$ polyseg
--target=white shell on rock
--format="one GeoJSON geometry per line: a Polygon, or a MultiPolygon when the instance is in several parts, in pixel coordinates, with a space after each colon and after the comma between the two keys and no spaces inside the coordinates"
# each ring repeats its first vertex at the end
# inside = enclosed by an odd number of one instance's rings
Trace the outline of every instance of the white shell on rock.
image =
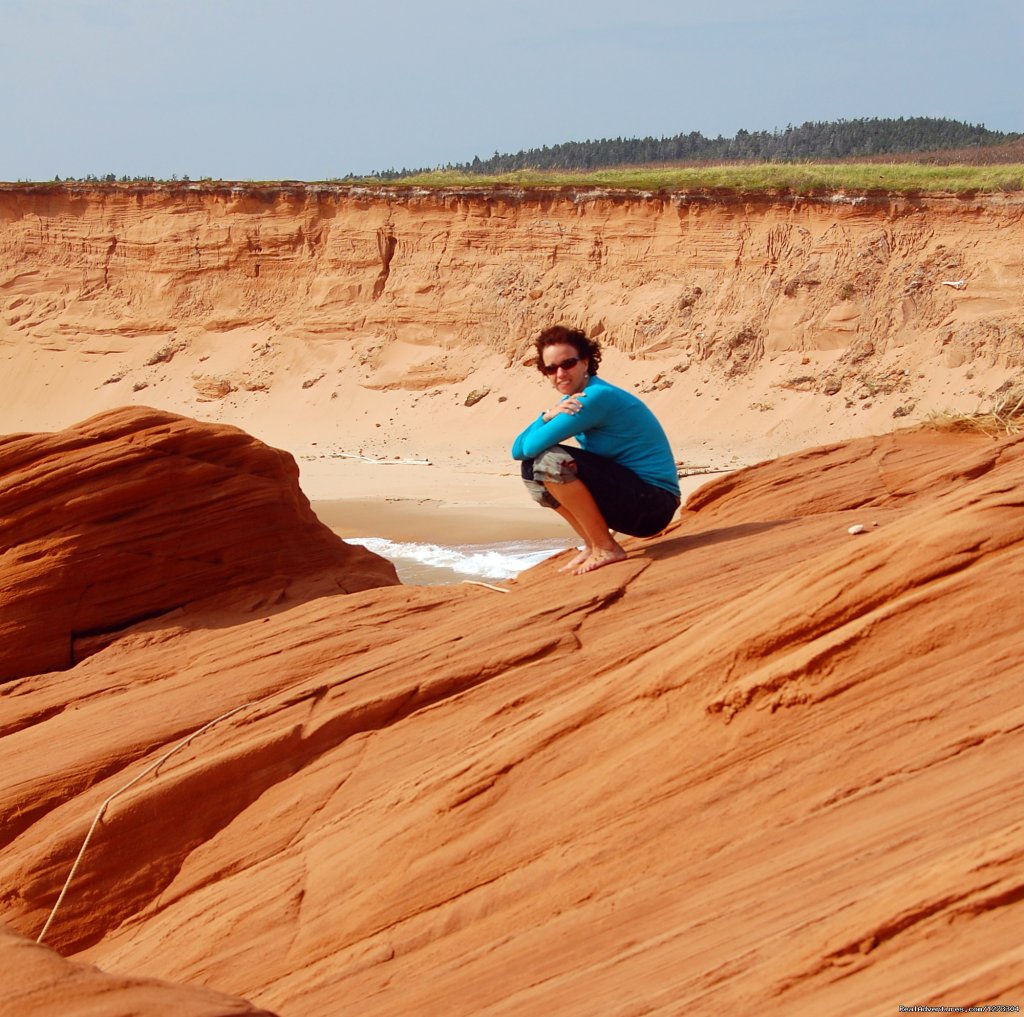
{"type": "Polygon", "coordinates": [[[862,524],[854,524],[848,528],[848,534],[853,535],[859,534],[865,532],[866,527],[862,524]]]}

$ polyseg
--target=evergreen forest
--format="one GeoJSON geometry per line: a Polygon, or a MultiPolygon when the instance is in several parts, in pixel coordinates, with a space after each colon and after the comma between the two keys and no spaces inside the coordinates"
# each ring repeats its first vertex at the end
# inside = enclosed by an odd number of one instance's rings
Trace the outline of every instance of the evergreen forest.
{"type": "MultiPolygon", "coordinates": [[[[875,118],[811,122],[772,131],[738,131],[734,137],[708,138],[696,131],[662,138],[617,138],[568,142],[506,154],[494,153],[489,159],[474,158],[471,162],[443,167],[461,173],[494,175],[521,170],[557,170],[584,171],[614,167],[658,164],[752,162],[795,162],[877,158],[881,156],[942,150],[980,149],[1012,142],[1023,136],[990,130],[982,126],[944,118],[921,117],[875,118]]],[[[373,174],[379,179],[396,179],[426,171],[402,169],[373,174]]]]}

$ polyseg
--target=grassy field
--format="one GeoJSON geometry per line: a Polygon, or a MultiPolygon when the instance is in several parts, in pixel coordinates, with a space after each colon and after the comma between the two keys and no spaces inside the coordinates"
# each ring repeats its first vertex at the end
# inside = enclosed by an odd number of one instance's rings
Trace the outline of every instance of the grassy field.
{"type": "Polygon", "coordinates": [[[375,176],[360,178],[336,178],[324,181],[188,180],[73,179],[33,182],[0,182],[0,191],[25,188],[44,189],[85,186],[91,189],[155,189],[203,191],[239,187],[255,189],[363,186],[373,188],[474,190],[496,188],[557,188],[571,190],[605,189],[619,191],[678,193],[833,195],[901,194],[905,195],[946,193],[962,195],[1024,192],[1024,162],[984,164],[893,161],[889,162],[839,163],[744,163],[678,166],[652,165],[618,167],[591,171],[517,171],[495,176],[438,170],[395,179],[375,176]]]}
{"type": "MultiPolygon", "coordinates": [[[[399,188],[467,188],[505,186],[524,187],[606,188],[645,191],[682,191],[723,190],[737,192],[774,192],[799,194],[934,193],[987,193],[1024,191],[1024,165],[1012,164],[981,166],[902,163],[786,164],[771,163],[674,167],[639,166],[583,172],[555,172],[521,171],[492,177],[441,170],[385,182],[387,186],[399,188]]],[[[375,187],[385,183],[375,177],[353,182],[375,187]]]]}

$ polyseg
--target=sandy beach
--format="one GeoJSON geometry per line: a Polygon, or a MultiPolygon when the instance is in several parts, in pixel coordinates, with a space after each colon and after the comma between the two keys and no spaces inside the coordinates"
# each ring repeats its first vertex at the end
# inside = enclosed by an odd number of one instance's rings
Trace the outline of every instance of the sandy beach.
{"type": "MultiPolygon", "coordinates": [[[[552,512],[543,510],[529,499],[512,461],[502,467],[494,463],[491,473],[479,468],[462,470],[450,465],[417,465],[350,459],[300,457],[300,483],[320,519],[342,537],[380,536],[395,540],[428,540],[440,543],[478,543],[516,539],[538,539],[564,536],[568,530],[565,523],[552,512]]],[[[710,475],[694,475],[679,479],[683,499],[714,477],[710,475]]]]}
{"type": "Polygon", "coordinates": [[[427,541],[444,544],[473,543],[562,536],[566,526],[553,514],[544,512],[529,499],[510,461],[502,470],[496,462],[490,470],[459,468],[451,463],[409,464],[390,461],[366,461],[358,459],[300,457],[300,483],[321,520],[343,537],[385,537],[392,540],[427,541]]]}
{"type": "Polygon", "coordinates": [[[341,537],[382,537],[396,541],[431,542],[446,545],[469,543],[489,544],[500,541],[569,537],[566,525],[553,513],[543,511],[527,502],[522,510],[503,505],[485,506],[450,504],[431,499],[394,499],[353,498],[312,502],[313,509],[323,522],[341,537]]]}

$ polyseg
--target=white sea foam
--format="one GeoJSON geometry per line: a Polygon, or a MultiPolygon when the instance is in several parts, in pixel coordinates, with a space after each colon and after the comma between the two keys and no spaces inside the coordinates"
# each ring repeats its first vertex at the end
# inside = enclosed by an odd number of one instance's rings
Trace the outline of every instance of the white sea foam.
{"type": "Polygon", "coordinates": [[[467,544],[452,546],[443,546],[432,544],[395,542],[382,538],[345,538],[348,543],[360,545],[392,561],[403,581],[427,584],[453,582],[463,578],[508,579],[566,548],[567,541],[555,539],[507,541],[489,544],[467,544]]]}

